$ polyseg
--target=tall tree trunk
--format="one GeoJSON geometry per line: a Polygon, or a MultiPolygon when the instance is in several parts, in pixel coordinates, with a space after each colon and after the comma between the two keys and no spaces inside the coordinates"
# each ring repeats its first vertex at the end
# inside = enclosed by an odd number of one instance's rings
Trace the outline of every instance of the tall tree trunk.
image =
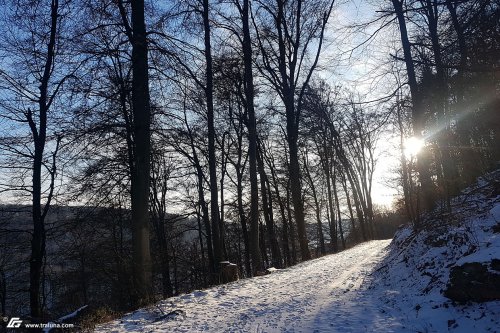
{"type": "Polygon", "coordinates": [[[265,228],[262,222],[260,222],[259,225],[260,230],[259,233],[259,242],[261,254],[261,257],[265,266],[269,267],[269,260],[267,252],[267,248],[265,238],[265,228]]]}
{"type": "Polygon", "coordinates": [[[356,182],[353,178],[349,170],[346,169],[345,172],[350,185],[352,190],[355,206],[356,212],[360,226],[361,232],[362,237],[363,241],[367,241],[368,239],[367,235],[364,214],[364,210],[365,211],[362,204],[361,199],[359,196],[359,186],[356,186],[356,182]]]}
{"type": "MultiPolygon", "coordinates": [[[[196,149],[194,140],[194,136],[188,122],[186,110],[187,110],[186,100],[184,99],[183,103],[184,115],[184,123],[186,127],[190,142],[191,153],[189,157],[192,158],[192,162],[196,172],[198,192],[198,202],[201,211],[203,223],[205,227],[209,265],[209,269],[210,273],[215,274],[216,266],[212,242],[212,228],[210,222],[208,206],[205,199],[204,188],[203,184],[205,179],[202,166],[201,166],[196,149]]],[[[189,155],[187,152],[185,155],[189,155]]],[[[212,275],[210,279],[212,281],[212,275]]]]}
{"type": "Polygon", "coordinates": [[[445,198],[448,210],[451,210],[451,196],[458,192],[457,182],[458,180],[458,172],[455,166],[451,152],[451,131],[448,124],[447,112],[449,107],[448,102],[448,90],[445,70],[442,59],[441,50],[438,33],[438,12],[437,3],[433,0],[425,0],[427,11],[429,31],[435,63],[437,84],[434,88],[438,99],[431,104],[436,111],[437,117],[437,126],[440,131],[437,140],[440,161],[442,166],[443,176],[443,186],[445,193],[445,198]]]}
{"type": "Polygon", "coordinates": [[[133,126],[134,136],[134,166],[131,178],[131,200],[132,220],[133,258],[134,298],[135,305],[139,306],[148,303],[152,298],[152,272],[150,252],[149,209],[148,210],[150,183],[150,154],[151,150],[150,135],[150,127],[151,117],[149,91],[148,58],[148,50],[144,11],[144,0],[132,0],[131,4],[132,32],[132,102],[134,122],[133,126]]]}
{"type": "Polygon", "coordinates": [[[215,144],[214,108],[213,101],[213,65],[211,49],[211,37],[209,13],[209,0],[203,0],[203,14],[204,34],[206,70],[206,81],[205,94],[207,107],[208,137],[209,174],[210,182],[211,203],[210,201],[214,256],[216,272],[219,268],[219,263],[223,258],[221,239],[221,233],[219,219],[218,189],[215,144]]]}
{"type": "Polygon", "coordinates": [[[413,225],[415,223],[416,219],[415,219],[413,206],[412,201],[410,183],[412,180],[408,169],[408,165],[404,149],[404,129],[402,117],[402,112],[400,103],[398,98],[396,111],[397,115],[397,119],[400,135],[400,156],[402,175],[402,183],[404,198],[405,209],[408,217],[413,225]]]}
{"type": "MultiPolygon", "coordinates": [[[[198,232],[198,236],[200,245],[200,249],[202,262],[202,268],[203,270],[207,269],[206,265],[205,252],[203,238],[202,226],[201,221],[201,214],[198,208],[197,210],[197,216],[198,232]]],[[[204,287],[208,287],[206,274],[202,274],[203,276],[203,285],[204,287]]],[[[207,270],[210,272],[210,269],[207,270]]]]}
{"type": "MultiPolygon", "coordinates": [[[[289,151],[289,161],[288,166],[289,176],[291,180],[290,185],[292,202],[294,209],[294,214],[296,225],[302,260],[309,260],[311,257],[309,249],[305,223],[304,209],[302,195],[301,177],[298,150],[299,119],[300,119],[295,103],[295,82],[298,41],[296,41],[297,45],[294,45],[294,55],[287,55],[286,34],[283,30],[286,29],[285,14],[285,1],[278,0],[278,12],[276,18],[276,25],[278,32],[278,45],[279,51],[278,58],[279,71],[281,79],[282,89],[282,99],[285,107],[286,119],[286,132],[289,151]],[[288,63],[289,71],[287,74],[287,64],[288,63]]],[[[301,16],[302,0],[299,0],[297,4],[297,25],[299,25],[301,16]]],[[[296,31],[297,37],[300,31],[296,31]]]]}
{"type": "MultiPolygon", "coordinates": [[[[460,110],[464,107],[465,80],[466,76],[463,74],[467,71],[468,53],[466,41],[464,33],[464,29],[459,20],[456,8],[457,4],[454,4],[452,0],[446,0],[445,2],[452,21],[453,27],[457,35],[457,39],[460,53],[459,67],[456,74],[455,80],[456,84],[455,88],[456,92],[455,95],[457,99],[458,107],[455,109],[460,110]]],[[[460,157],[462,161],[463,170],[459,181],[463,184],[469,184],[474,178],[475,174],[473,164],[474,158],[469,149],[462,149],[460,152],[460,157]]],[[[464,147],[470,146],[470,137],[464,121],[457,121],[457,127],[459,146],[464,147]]]]}
{"type": "MultiPolygon", "coordinates": [[[[32,173],[32,212],[33,230],[31,244],[30,269],[30,285],[29,289],[30,299],[30,311],[32,318],[41,319],[43,315],[42,311],[41,296],[42,270],[46,247],[46,239],[45,218],[49,209],[53,191],[53,180],[54,174],[52,174],[52,184],[46,204],[42,209],[42,176],[43,158],[46,142],[47,121],[49,108],[49,103],[48,88],[55,56],[56,38],[58,27],[58,16],[59,4],[58,0],[51,1],[51,11],[50,34],[47,49],[47,54],[43,69],[44,71],[40,81],[38,105],[39,109],[38,130],[37,123],[33,118],[31,110],[28,111],[27,120],[30,127],[34,145],[32,173]]],[[[55,168],[55,156],[54,154],[53,168],[55,168]]]]}
{"type": "Polygon", "coordinates": [[[214,256],[213,248],[212,243],[212,228],[210,223],[208,206],[205,199],[203,184],[203,172],[200,165],[198,164],[196,170],[198,180],[197,184],[198,188],[198,201],[201,208],[202,216],[203,223],[205,227],[207,246],[207,251],[209,262],[209,271],[214,274],[216,270],[216,264],[214,256]]]}
{"type": "Polygon", "coordinates": [[[246,110],[248,115],[248,139],[249,145],[248,152],[249,156],[250,190],[250,247],[250,251],[253,264],[253,274],[263,269],[259,266],[261,262],[259,255],[259,205],[257,171],[257,138],[256,121],[254,105],[254,87],[252,65],[252,48],[249,24],[249,0],[243,0],[242,14],[243,36],[243,45],[242,43],[244,62],[244,69],[246,110]]]}
{"type": "Polygon", "coordinates": [[[266,175],[265,179],[267,191],[267,196],[269,199],[269,217],[270,221],[268,231],[269,236],[271,244],[272,253],[273,253],[275,257],[273,257],[273,263],[274,267],[281,268],[283,267],[282,260],[282,256],[276,232],[276,225],[274,221],[273,202],[273,198],[271,190],[271,186],[268,178],[266,175]]]}

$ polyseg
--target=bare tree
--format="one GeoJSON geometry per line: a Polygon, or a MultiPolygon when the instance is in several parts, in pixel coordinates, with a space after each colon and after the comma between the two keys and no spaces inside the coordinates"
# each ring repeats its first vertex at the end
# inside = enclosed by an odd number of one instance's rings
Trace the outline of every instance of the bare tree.
{"type": "Polygon", "coordinates": [[[131,199],[133,230],[133,240],[134,300],[137,305],[145,304],[151,300],[152,294],[152,274],[150,248],[149,215],[150,168],[151,142],[150,126],[151,122],[148,63],[148,47],[146,31],[144,8],[144,0],[131,0],[131,25],[128,18],[123,0],[118,0],[118,5],[129,42],[132,46],[132,107],[133,119],[132,134],[134,141],[132,154],[133,162],[131,173],[131,199]]]}
{"type": "Polygon", "coordinates": [[[271,84],[280,97],[285,108],[286,128],[286,133],[289,152],[289,176],[291,180],[291,191],[302,259],[307,260],[311,258],[309,249],[305,223],[298,146],[298,139],[302,105],[305,91],[313,73],[317,66],[324,39],[324,33],[335,1],[325,1],[313,3],[309,3],[302,0],[288,1],[278,0],[274,2],[260,1],[254,19],[254,25],[256,30],[260,56],[259,69],[261,73],[271,84]],[[312,59],[308,58],[313,51],[312,59]]]}
{"type": "Polygon", "coordinates": [[[43,316],[41,296],[42,270],[46,248],[46,218],[51,206],[55,193],[58,154],[62,138],[62,128],[58,129],[54,124],[57,118],[57,100],[62,93],[64,83],[72,76],[71,70],[63,65],[61,53],[65,45],[61,23],[68,15],[68,7],[66,3],[62,4],[57,0],[47,2],[40,2],[35,9],[30,2],[13,2],[5,12],[6,17],[11,20],[8,24],[17,28],[9,29],[2,43],[2,58],[11,60],[4,62],[0,71],[1,89],[5,98],[1,102],[1,117],[11,122],[27,126],[29,134],[16,138],[12,136],[2,137],[0,143],[9,156],[17,156],[17,163],[9,165],[8,169],[21,171],[15,176],[19,183],[0,190],[28,193],[31,198],[33,227],[31,243],[30,270],[30,315],[38,320],[43,316]],[[21,160],[31,163],[31,167],[18,165],[21,160]],[[25,184],[30,173],[30,185],[25,184]]]}

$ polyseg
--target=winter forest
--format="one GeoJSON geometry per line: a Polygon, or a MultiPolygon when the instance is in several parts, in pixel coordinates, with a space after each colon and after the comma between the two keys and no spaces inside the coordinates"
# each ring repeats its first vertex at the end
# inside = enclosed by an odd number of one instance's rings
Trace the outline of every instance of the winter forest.
{"type": "Polygon", "coordinates": [[[425,217],[431,211],[448,217],[455,198],[477,178],[500,167],[500,4],[499,0],[175,0],[171,1],[127,0],[0,0],[0,19],[3,32],[0,41],[0,315],[29,318],[35,322],[47,322],[87,305],[93,312],[93,320],[104,321],[162,299],[240,279],[264,275],[270,269],[282,269],[371,240],[392,238],[400,224],[409,224],[416,232],[430,227],[425,217]]]}

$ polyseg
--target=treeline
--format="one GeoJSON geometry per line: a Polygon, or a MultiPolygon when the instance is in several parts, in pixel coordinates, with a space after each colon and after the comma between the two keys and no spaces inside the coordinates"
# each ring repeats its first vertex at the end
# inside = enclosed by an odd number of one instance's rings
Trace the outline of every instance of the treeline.
{"type": "MultiPolygon", "coordinates": [[[[107,303],[122,309],[146,304],[159,295],[166,297],[220,282],[220,261],[230,260],[239,266],[240,276],[253,276],[272,266],[281,268],[373,238],[390,237],[395,225],[403,222],[376,210],[372,198],[378,141],[386,139],[383,129],[392,124],[403,141],[409,136],[426,136],[426,147],[415,162],[402,154],[401,187],[404,193],[403,211],[417,225],[421,212],[447,200],[476,175],[491,167],[498,158],[498,61],[498,4],[484,1],[440,2],[433,1],[397,2],[379,13],[390,18],[387,28],[399,28],[403,48],[392,53],[396,92],[377,104],[365,102],[354,89],[330,85],[320,77],[321,57],[331,32],[335,1],[192,1],[154,2],[43,0],[37,1],[2,1],[5,36],[0,42],[1,192],[20,202],[31,202],[31,229],[20,228],[10,219],[1,220],[2,254],[23,253],[14,261],[0,259],[0,275],[7,276],[18,263],[29,267],[19,298],[29,297],[31,317],[39,320],[50,316],[50,311],[63,312],[87,303],[105,303],[106,296],[114,300],[107,303]],[[47,223],[53,203],[99,206],[99,214],[84,214],[82,218],[61,218],[47,223]],[[67,280],[72,287],[47,303],[47,279],[59,279],[70,271],[80,272],[67,280]],[[64,269],[46,269],[69,254],[75,254],[64,269]],[[25,235],[19,240],[31,249],[31,254],[18,250],[11,235],[25,235]],[[57,236],[65,239],[62,252],[52,252],[57,236]],[[62,302],[70,293],[80,296],[62,302]],[[405,75],[398,69],[405,64],[405,75]]],[[[6,277],[1,284],[2,314],[9,314],[12,287],[6,277]]]]}

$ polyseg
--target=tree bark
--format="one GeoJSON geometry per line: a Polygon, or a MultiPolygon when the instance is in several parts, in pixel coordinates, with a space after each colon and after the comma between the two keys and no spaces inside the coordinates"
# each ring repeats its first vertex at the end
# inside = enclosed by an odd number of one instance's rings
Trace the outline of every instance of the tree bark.
{"type": "MultiPolygon", "coordinates": [[[[46,249],[46,239],[45,218],[48,212],[52,195],[53,187],[50,191],[45,205],[42,209],[42,175],[43,159],[46,142],[49,104],[48,88],[55,56],[56,38],[58,27],[58,16],[59,4],[58,0],[51,1],[51,11],[50,34],[47,49],[47,54],[43,69],[43,74],[40,80],[40,93],[38,101],[39,112],[38,127],[32,115],[31,110],[28,111],[27,120],[30,127],[34,145],[32,172],[32,210],[33,232],[31,242],[30,271],[30,312],[32,317],[38,320],[43,317],[40,295],[43,261],[46,249]]],[[[53,167],[55,169],[55,154],[53,167]]]]}
{"type": "Polygon", "coordinates": [[[144,0],[132,0],[131,5],[132,37],[132,94],[134,145],[134,166],[131,178],[132,239],[133,245],[133,261],[134,301],[136,306],[144,305],[150,302],[152,298],[152,272],[150,252],[149,207],[150,166],[151,144],[150,126],[151,120],[149,89],[148,58],[148,50],[145,21],[144,6],[144,0]]]}
{"type": "Polygon", "coordinates": [[[254,87],[252,65],[252,48],[249,24],[249,0],[243,0],[242,14],[243,36],[243,43],[244,73],[245,87],[244,85],[246,107],[248,118],[248,140],[249,146],[248,150],[249,158],[250,194],[250,247],[250,251],[253,263],[252,267],[254,275],[258,271],[262,270],[259,250],[259,205],[257,171],[257,138],[256,121],[254,103],[254,87]]]}
{"type": "Polygon", "coordinates": [[[211,201],[210,200],[213,243],[215,266],[216,273],[219,269],[219,263],[223,258],[221,238],[220,222],[218,196],[217,169],[216,161],[215,142],[214,110],[213,99],[213,64],[211,48],[211,37],[209,13],[209,0],[203,0],[203,16],[204,34],[206,70],[206,81],[205,92],[207,111],[208,139],[209,170],[211,201]]]}

